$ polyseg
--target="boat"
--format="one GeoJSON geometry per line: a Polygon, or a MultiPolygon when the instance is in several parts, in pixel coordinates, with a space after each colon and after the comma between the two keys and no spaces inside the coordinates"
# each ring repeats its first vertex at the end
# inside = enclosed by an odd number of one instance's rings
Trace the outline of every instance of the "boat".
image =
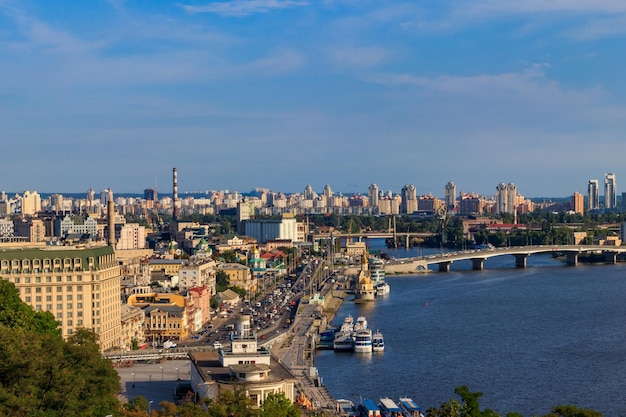
{"type": "Polygon", "coordinates": [[[368,325],[367,319],[363,316],[359,316],[354,324],[354,328],[353,326],[354,331],[363,330],[363,329],[367,329],[368,325]]]}
{"type": "Polygon", "coordinates": [[[380,258],[371,257],[368,262],[369,264],[370,276],[375,286],[378,283],[383,282],[386,274],[384,267],[384,263],[380,258]]]}
{"type": "Polygon", "coordinates": [[[363,353],[372,352],[372,333],[371,329],[363,329],[357,330],[354,334],[353,339],[354,351],[358,353],[363,353]]]}
{"type": "Polygon", "coordinates": [[[359,415],[362,417],[377,417],[381,416],[380,410],[373,400],[364,397],[361,401],[358,407],[359,415]]]}
{"type": "Polygon", "coordinates": [[[387,398],[381,398],[379,406],[381,413],[384,417],[404,417],[402,409],[391,399],[386,397],[387,398]]]}
{"type": "Polygon", "coordinates": [[[385,282],[381,282],[375,285],[376,295],[379,296],[384,296],[389,294],[390,292],[390,285],[385,282]]]}
{"type": "Polygon", "coordinates": [[[399,407],[403,410],[406,417],[425,417],[420,408],[411,398],[405,397],[399,399],[399,407]]]}
{"type": "Polygon", "coordinates": [[[353,402],[347,399],[339,399],[336,401],[337,405],[337,411],[341,417],[358,417],[358,412],[353,402]]]}
{"type": "Polygon", "coordinates": [[[383,352],[385,347],[383,335],[378,329],[377,331],[373,333],[372,340],[372,350],[375,352],[383,352]]]}
{"type": "Polygon", "coordinates": [[[343,322],[339,330],[339,332],[343,332],[344,333],[348,332],[352,332],[354,328],[354,320],[352,316],[348,315],[349,316],[345,317],[343,322]]]}
{"type": "Polygon", "coordinates": [[[351,351],[354,349],[353,342],[352,333],[350,332],[346,333],[342,332],[338,332],[335,336],[333,343],[333,349],[336,351],[351,351]]]}

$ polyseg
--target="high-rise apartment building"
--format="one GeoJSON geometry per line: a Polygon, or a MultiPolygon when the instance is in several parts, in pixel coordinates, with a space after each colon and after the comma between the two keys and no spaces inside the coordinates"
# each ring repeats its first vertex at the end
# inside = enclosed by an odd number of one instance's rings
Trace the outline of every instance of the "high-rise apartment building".
{"type": "Polygon", "coordinates": [[[599,209],[599,183],[597,179],[592,179],[588,181],[588,193],[587,210],[595,210],[599,209]]]}
{"type": "Polygon", "coordinates": [[[407,184],[402,188],[401,193],[402,198],[400,210],[401,210],[401,213],[412,214],[418,210],[418,204],[415,186],[411,184],[407,184]]]}
{"type": "Polygon", "coordinates": [[[617,194],[616,177],[614,173],[606,173],[604,181],[604,208],[611,209],[617,207],[617,194]]]}
{"type": "Polygon", "coordinates": [[[368,191],[368,195],[369,205],[376,208],[378,207],[379,199],[379,190],[378,186],[374,183],[369,186],[368,191]]]}
{"type": "Polygon", "coordinates": [[[516,211],[517,199],[516,201],[517,193],[516,186],[512,182],[508,184],[500,183],[496,188],[496,214],[504,213],[508,213],[512,214],[516,211]]]}
{"type": "Polygon", "coordinates": [[[584,212],[584,197],[581,193],[575,192],[572,196],[571,204],[572,206],[572,210],[577,214],[583,214],[584,212]]]}
{"type": "Polygon", "coordinates": [[[121,310],[120,289],[121,270],[111,246],[83,248],[47,246],[5,247],[0,253],[0,279],[8,280],[16,286],[23,301],[37,311],[48,311],[54,315],[65,338],[71,335],[79,328],[92,329],[99,337],[100,346],[102,351],[118,346],[120,341],[121,310]]]}
{"type": "Polygon", "coordinates": [[[445,189],[445,204],[448,209],[452,209],[455,207],[456,203],[456,184],[451,181],[446,184],[445,189]]]}

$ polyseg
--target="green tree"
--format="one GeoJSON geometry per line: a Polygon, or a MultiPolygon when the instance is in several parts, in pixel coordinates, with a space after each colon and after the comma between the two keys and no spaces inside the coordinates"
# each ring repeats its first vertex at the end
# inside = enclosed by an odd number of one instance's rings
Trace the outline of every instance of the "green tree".
{"type": "Polygon", "coordinates": [[[299,417],[301,414],[299,409],[282,393],[278,394],[270,394],[266,397],[261,410],[260,417],[299,417]]]}
{"type": "Polygon", "coordinates": [[[588,409],[581,409],[571,405],[560,405],[553,408],[551,412],[542,417],[602,417],[601,413],[594,410],[588,409]]]}

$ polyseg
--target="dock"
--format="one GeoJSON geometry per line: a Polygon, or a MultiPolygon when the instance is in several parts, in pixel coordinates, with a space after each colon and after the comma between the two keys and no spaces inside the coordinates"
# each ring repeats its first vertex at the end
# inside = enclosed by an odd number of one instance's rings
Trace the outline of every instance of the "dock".
{"type": "Polygon", "coordinates": [[[332,321],[337,311],[348,294],[345,290],[336,290],[336,284],[329,283],[319,292],[324,298],[324,305],[301,303],[293,323],[288,331],[273,340],[270,349],[274,358],[278,361],[298,380],[297,389],[302,397],[301,404],[310,410],[316,412],[323,411],[332,415],[337,415],[337,403],[325,386],[322,385],[314,367],[315,344],[319,328],[323,328],[332,321]]]}

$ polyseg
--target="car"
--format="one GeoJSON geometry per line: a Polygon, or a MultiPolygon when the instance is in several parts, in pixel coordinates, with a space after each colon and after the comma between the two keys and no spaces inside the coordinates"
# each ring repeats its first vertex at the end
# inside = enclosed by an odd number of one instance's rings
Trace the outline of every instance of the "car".
{"type": "Polygon", "coordinates": [[[215,341],[212,346],[213,346],[214,349],[218,349],[223,347],[222,343],[218,341],[215,341]]]}
{"type": "Polygon", "coordinates": [[[264,339],[267,337],[265,335],[261,335],[260,338],[260,339],[264,339]]]}

